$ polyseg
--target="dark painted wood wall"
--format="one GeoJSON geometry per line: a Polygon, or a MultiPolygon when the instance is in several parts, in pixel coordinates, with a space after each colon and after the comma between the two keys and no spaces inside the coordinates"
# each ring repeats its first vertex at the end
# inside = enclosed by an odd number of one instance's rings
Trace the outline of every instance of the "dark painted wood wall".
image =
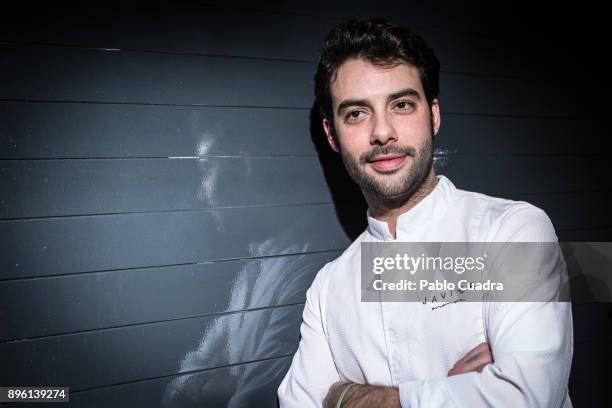
{"type": "MultiPolygon", "coordinates": [[[[389,2],[269,2],[264,5],[233,2],[184,1],[171,3],[60,5],[22,4],[21,10],[4,12],[0,19],[0,385],[70,385],[73,406],[208,406],[255,407],[276,406],[276,391],[297,346],[305,291],[321,265],[337,256],[364,226],[364,208],[340,171],[339,161],[325,149],[313,105],[313,78],[320,42],[330,28],[350,17],[384,16],[409,25],[431,42],[442,62],[441,94],[442,128],[436,139],[436,166],[460,188],[527,201],[547,210],[562,241],[609,241],[612,236],[610,157],[604,133],[595,126],[591,70],[566,63],[570,48],[573,56],[580,38],[563,36],[562,24],[545,25],[535,19],[520,21],[479,6],[393,4],[389,2]]],[[[608,304],[574,304],[576,348],[571,387],[575,407],[587,406],[605,394],[606,353],[611,345],[608,304]]]]}

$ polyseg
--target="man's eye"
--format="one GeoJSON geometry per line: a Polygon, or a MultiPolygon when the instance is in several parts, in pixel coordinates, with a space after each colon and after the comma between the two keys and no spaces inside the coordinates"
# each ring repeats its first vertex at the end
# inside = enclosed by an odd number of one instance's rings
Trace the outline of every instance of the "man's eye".
{"type": "Polygon", "coordinates": [[[396,104],[396,107],[403,110],[408,109],[414,108],[414,103],[409,101],[401,101],[396,104]]]}
{"type": "Polygon", "coordinates": [[[361,113],[363,113],[362,111],[356,110],[358,111],[353,111],[349,113],[346,115],[346,119],[357,119],[359,118],[361,113]]]}

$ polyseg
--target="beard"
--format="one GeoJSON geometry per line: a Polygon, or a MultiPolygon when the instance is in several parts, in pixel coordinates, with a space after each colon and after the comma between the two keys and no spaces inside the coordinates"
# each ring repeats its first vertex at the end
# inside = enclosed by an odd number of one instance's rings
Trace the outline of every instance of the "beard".
{"type": "Polygon", "coordinates": [[[351,177],[365,193],[370,193],[383,200],[400,200],[409,198],[421,187],[430,171],[433,163],[433,141],[431,136],[418,149],[408,146],[389,145],[384,147],[376,146],[370,151],[363,154],[358,158],[351,155],[344,150],[340,149],[342,160],[347,171],[351,177]],[[377,177],[365,171],[370,160],[379,155],[388,155],[390,154],[401,154],[411,158],[412,163],[407,163],[395,172],[381,175],[377,177]]]}

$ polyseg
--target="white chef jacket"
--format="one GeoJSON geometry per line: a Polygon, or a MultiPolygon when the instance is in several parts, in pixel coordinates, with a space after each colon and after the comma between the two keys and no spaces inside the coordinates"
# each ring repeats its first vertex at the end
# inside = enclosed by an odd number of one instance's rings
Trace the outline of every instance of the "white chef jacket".
{"type": "MultiPolygon", "coordinates": [[[[572,407],[567,388],[573,350],[572,314],[570,302],[461,302],[433,309],[419,302],[361,302],[360,242],[393,241],[387,224],[368,215],[368,227],[337,259],[328,263],[319,271],[307,293],[301,328],[301,339],[291,365],[278,390],[280,408],[321,407],[323,400],[333,382],[342,381],[398,387],[402,407],[572,407]],[[454,363],[479,344],[486,341],[490,344],[494,361],[479,373],[473,372],[446,377],[454,363]]],[[[419,203],[398,217],[396,229],[397,241],[416,242],[553,242],[557,240],[552,223],[544,211],[528,203],[497,198],[457,189],[449,179],[440,175],[436,187],[419,203]]]]}

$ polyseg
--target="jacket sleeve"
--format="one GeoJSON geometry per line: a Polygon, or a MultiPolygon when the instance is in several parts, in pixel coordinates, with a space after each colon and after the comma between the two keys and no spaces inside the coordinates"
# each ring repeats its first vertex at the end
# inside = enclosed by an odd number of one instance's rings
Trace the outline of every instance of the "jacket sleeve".
{"type": "MultiPolygon", "coordinates": [[[[434,378],[422,381],[410,381],[399,384],[401,407],[484,407],[501,406],[524,407],[540,407],[544,408],[569,406],[569,401],[565,401],[573,348],[572,341],[572,316],[569,302],[538,303],[514,303],[509,307],[507,302],[502,308],[494,312],[490,322],[498,327],[490,335],[489,341],[493,355],[494,363],[485,366],[481,373],[473,372],[447,377],[434,378]]],[[[500,306],[491,304],[493,308],[500,306]]]]}
{"type": "MultiPolygon", "coordinates": [[[[487,302],[483,304],[484,321],[494,362],[486,366],[481,373],[471,372],[450,377],[441,377],[418,381],[409,381],[399,384],[400,398],[402,407],[420,408],[425,407],[478,407],[501,406],[524,407],[571,407],[567,389],[573,351],[573,336],[571,302],[549,299],[549,301],[527,302],[487,302]]],[[[532,206],[521,209],[506,219],[495,239],[498,242],[553,242],[557,240],[550,220],[543,211],[532,206]]],[[[555,260],[544,264],[555,265],[555,260]]]]}
{"type": "Polygon", "coordinates": [[[298,349],[293,358],[292,363],[278,390],[279,403],[281,408],[304,408],[315,407],[320,408],[330,386],[340,380],[332,356],[323,326],[321,315],[321,283],[324,267],[317,275],[311,287],[307,291],[302,323],[300,329],[301,338],[299,344],[298,349]]]}

